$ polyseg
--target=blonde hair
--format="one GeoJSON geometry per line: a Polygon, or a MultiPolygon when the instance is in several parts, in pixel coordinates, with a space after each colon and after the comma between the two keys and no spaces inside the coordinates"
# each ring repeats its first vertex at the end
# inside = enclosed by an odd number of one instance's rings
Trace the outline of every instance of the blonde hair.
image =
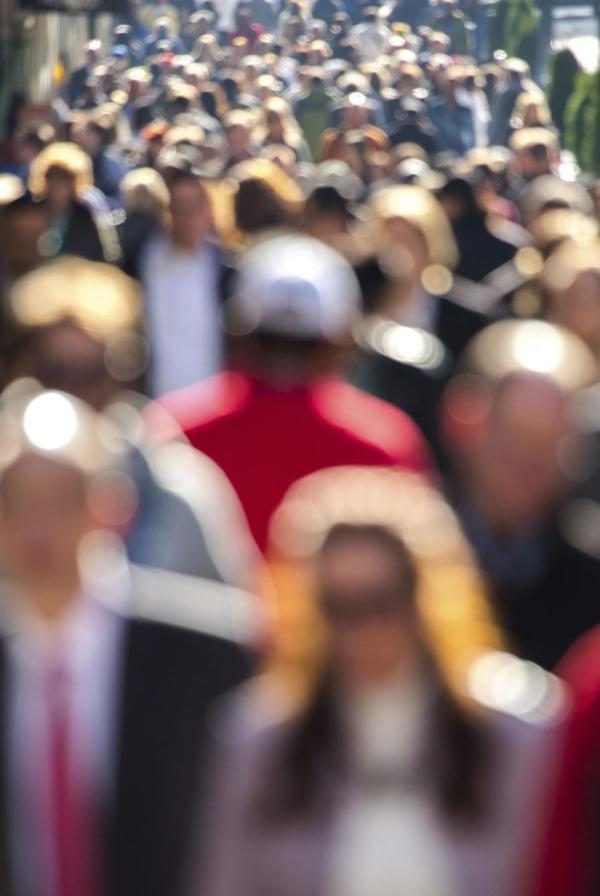
{"type": "Polygon", "coordinates": [[[168,214],[170,198],[168,189],[161,175],[154,169],[146,167],[129,171],[124,177],[121,183],[121,194],[124,207],[127,212],[143,212],[151,214],[162,221],[166,221],[168,214]]]}
{"type": "Polygon", "coordinates": [[[475,658],[489,650],[502,648],[502,639],[486,597],[485,587],[469,545],[452,510],[438,491],[421,476],[389,468],[340,467],[315,473],[293,485],[273,517],[267,556],[276,591],[276,624],[279,631],[275,667],[301,689],[313,681],[320,668],[326,645],[325,633],[315,599],[314,560],[332,529],[340,525],[379,527],[397,537],[409,552],[417,570],[417,607],[426,638],[446,683],[457,696],[464,697],[467,672],[475,658]]]}
{"type": "Polygon", "coordinates": [[[522,92],[517,98],[515,104],[513,117],[526,128],[526,116],[529,108],[534,107],[537,111],[540,125],[546,126],[551,124],[551,115],[548,105],[544,96],[540,93],[522,92]]]}
{"type": "Polygon", "coordinates": [[[93,186],[93,172],[91,159],[84,150],[74,143],[64,142],[56,142],[43,149],[33,161],[31,167],[28,185],[31,193],[37,199],[45,198],[47,191],[46,178],[48,171],[52,168],[58,168],[72,176],[75,182],[75,191],[78,196],[85,190],[93,186]]]}
{"type": "Polygon", "coordinates": [[[141,299],[139,286],[137,282],[112,265],[101,262],[92,262],[79,258],[65,256],[34,270],[19,279],[10,293],[11,310],[19,323],[28,327],[49,326],[68,319],[99,341],[108,341],[116,336],[137,329],[141,316],[141,299]]]}
{"type": "Polygon", "coordinates": [[[458,249],[447,216],[438,200],[425,188],[414,185],[400,185],[381,190],[371,199],[370,208],[381,227],[385,228],[386,223],[395,219],[402,219],[422,236],[426,244],[430,264],[452,269],[456,266],[458,259],[458,249]]]}

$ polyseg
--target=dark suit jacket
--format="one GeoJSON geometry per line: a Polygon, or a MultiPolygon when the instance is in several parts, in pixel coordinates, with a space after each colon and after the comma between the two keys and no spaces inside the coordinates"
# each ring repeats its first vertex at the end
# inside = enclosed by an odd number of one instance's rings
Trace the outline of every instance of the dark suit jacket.
{"type": "MultiPolygon", "coordinates": [[[[118,713],[113,801],[104,811],[103,868],[105,881],[101,896],[177,896],[183,889],[189,855],[189,839],[196,815],[196,797],[203,790],[204,750],[207,737],[207,712],[214,700],[247,677],[250,671],[249,653],[229,636],[236,635],[228,622],[222,626],[217,617],[234,621],[238,617],[235,592],[221,585],[162,573],[136,571],[133,576],[133,613],[125,622],[120,701],[118,713]],[[223,612],[214,614],[214,606],[223,599],[223,612]]],[[[8,686],[5,645],[0,638],[0,868],[4,878],[0,883],[1,896],[12,894],[8,856],[7,837],[10,821],[7,813],[4,736],[8,686]]]]}
{"type": "Polygon", "coordinates": [[[462,296],[447,295],[439,298],[435,314],[434,333],[450,353],[451,358],[456,362],[471,339],[490,321],[484,314],[468,306],[467,302],[462,300],[462,296]]]}

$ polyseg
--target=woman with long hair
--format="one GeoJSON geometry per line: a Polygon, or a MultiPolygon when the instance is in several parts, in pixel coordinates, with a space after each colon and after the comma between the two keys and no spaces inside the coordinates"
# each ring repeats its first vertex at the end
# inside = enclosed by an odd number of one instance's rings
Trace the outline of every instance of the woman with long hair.
{"type": "Polygon", "coordinates": [[[319,472],[294,485],[272,522],[271,569],[287,634],[279,643],[279,660],[273,673],[234,701],[233,708],[212,720],[218,755],[210,850],[203,858],[203,884],[196,891],[218,896],[449,896],[520,896],[528,892],[537,832],[554,751],[553,715],[561,701],[560,685],[541,671],[497,650],[501,640],[490,617],[470,551],[450,509],[436,491],[419,477],[387,469],[341,468],[319,472]],[[281,698],[294,692],[296,700],[281,698]]]}

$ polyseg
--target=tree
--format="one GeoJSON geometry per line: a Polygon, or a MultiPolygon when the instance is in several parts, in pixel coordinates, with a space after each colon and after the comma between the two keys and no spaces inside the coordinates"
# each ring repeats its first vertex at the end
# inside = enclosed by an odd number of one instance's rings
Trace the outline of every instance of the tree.
{"type": "Polygon", "coordinates": [[[537,50],[537,38],[540,19],[540,14],[533,0],[499,0],[495,8],[495,15],[492,20],[490,34],[490,47],[492,51],[503,50],[510,56],[524,59],[531,67],[535,66],[537,50]]]}
{"type": "Polygon", "coordinates": [[[582,72],[577,76],[574,90],[566,105],[564,121],[564,139],[565,147],[574,153],[582,170],[587,173],[594,174],[600,174],[600,71],[590,74],[582,72]]]}

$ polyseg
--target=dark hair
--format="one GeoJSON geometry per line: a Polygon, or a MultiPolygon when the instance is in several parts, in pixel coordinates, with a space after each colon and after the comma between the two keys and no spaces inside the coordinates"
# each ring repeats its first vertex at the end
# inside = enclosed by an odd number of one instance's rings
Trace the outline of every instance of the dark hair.
{"type": "Polygon", "coordinates": [[[283,226],[290,223],[290,214],[276,194],[267,183],[260,179],[251,177],[240,182],[234,201],[234,213],[237,226],[243,233],[256,233],[267,228],[283,226]]]}
{"type": "MultiPolygon", "coordinates": [[[[270,766],[265,799],[257,808],[260,820],[267,824],[274,824],[319,810],[322,801],[321,774],[338,770],[344,775],[347,761],[330,670],[326,668],[306,708],[293,725],[289,733],[279,762],[270,766]]],[[[428,775],[434,786],[440,812],[446,817],[460,823],[477,824],[490,808],[485,785],[489,777],[490,743],[479,720],[454,698],[444,684],[433,658],[424,646],[426,661],[437,687],[437,695],[430,733],[424,756],[430,763],[428,775]]],[[[406,608],[416,610],[417,573],[413,558],[405,545],[393,532],[376,525],[362,526],[338,525],[331,530],[321,550],[327,551],[347,538],[375,538],[394,552],[408,581],[402,599],[406,608]]]]}
{"type": "Polygon", "coordinates": [[[305,213],[315,215],[326,214],[336,214],[348,219],[350,214],[348,202],[334,186],[324,185],[315,188],[306,200],[305,213]]]}

